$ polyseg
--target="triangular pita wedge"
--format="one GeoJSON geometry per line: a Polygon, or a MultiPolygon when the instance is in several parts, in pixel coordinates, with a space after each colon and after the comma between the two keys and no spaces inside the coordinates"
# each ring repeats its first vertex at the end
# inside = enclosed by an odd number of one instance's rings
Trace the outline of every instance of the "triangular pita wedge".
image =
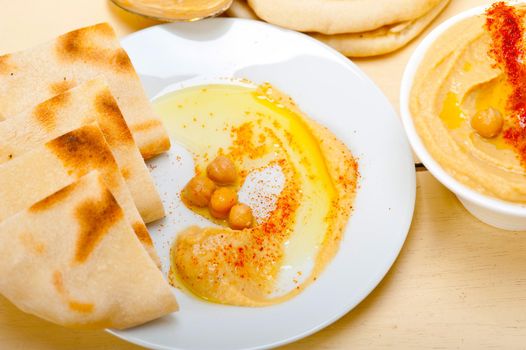
{"type": "Polygon", "coordinates": [[[103,77],[101,77],[82,84],[58,95],[0,123],[0,164],[9,161],[42,144],[77,128],[97,121],[109,145],[143,220],[147,223],[162,218],[164,214],[163,205],[147,168],[122,115],[103,77]]]}
{"type": "Polygon", "coordinates": [[[0,222],[17,212],[40,200],[46,196],[66,186],[92,171],[97,170],[101,173],[106,185],[112,193],[123,210],[129,223],[155,263],[161,265],[147,229],[141,217],[136,208],[130,193],[98,125],[94,123],[80,128],[65,134],[38,147],[0,166],[0,222]]]}
{"type": "Polygon", "coordinates": [[[387,25],[413,20],[424,15],[439,4],[442,0],[304,0],[248,0],[249,5],[259,17],[266,21],[286,28],[306,32],[316,32],[327,34],[356,33],[374,30],[387,25]]]}
{"type": "Polygon", "coordinates": [[[121,208],[97,172],[93,172],[70,185],[46,197],[0,223],[0,292],[22,310],[63,326],[96,328],[111,327],[122,329],[138,325],[176,311],[178,307],[171,289],[136,237],[121,208]]]}
{"type": "Polygon", "coordinates": [[[17,115],[41,102],[70,88],[99,76],[104,75],[143,156],[148,159],[169,149],[170,141],[160,120],[154,112],[131,62],[127,54],[121,47],[113,29],[108,24],[104,23],[69,32],[48,43],[23,51],[0,56],[0,120],[17,115]]]}
{"type": "Polygon", "coordinates": [[[362,57],[379,55],[388,53],[396,50],[404,46],[421,33],[441,12],[447,5],[450,0],[442,0],[439,4],[426,14],[414,20],[383,27],[379,29],[368,32],[331,35],[316,34],[312,34],[313,37],[331,46],[345,55],[352,57],[362,57]]]}

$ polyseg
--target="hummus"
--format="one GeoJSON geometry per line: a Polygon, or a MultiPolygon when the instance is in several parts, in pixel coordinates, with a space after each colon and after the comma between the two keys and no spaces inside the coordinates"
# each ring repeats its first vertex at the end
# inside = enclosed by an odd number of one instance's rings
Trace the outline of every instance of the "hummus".
{"type": "Polygon", "coordinates": [[[146,0],[115,0],[114,3],[120,7],[136,14],[140,14],[146,16],[156,19],[170,21],[193,21],[220,14],[232,4],[232,0],[146,0]]]}
{"type": "Polygon", "coordinates": [[[273,197],[256,191],[251,200],[263,205],[255,212],[256,222],[252,227],[242,230],[233,230],[220,220],[214,220],[201,208],[189,208],[210,220],[210,227],[189,227],[178,234],[172,248],[170,281],[204,299],[217,303],[245,306],[262,306],[281,302],[294,296],[315,280],[336,253],[351,211],[358,177],[357,164],[346,146],[325,128],[301,114],[292,100],[269,85],[262,85],[258,89],[229,85],[212,85],[177,91],[174,99],[157,102],[160,112],[169,105],[177,105],[180,113],[165,121],[170,133],[194,154],[196,175],[206,172],[206,165],[218,154],[224,154],[233,160],[241,177],[236,189],[242,188],[251,174],[271,169],[278,169],[282,183],[273,197]],[[290,286],[283,289],[283,276],[290,276],[290,286]],[[300,264],[293,277],[289,274],[300,264]]]}
{"type": "Polygon", "coordinates": [[[483,137],[470,125],[474,116],[492,109],[502,116],[503,124],[502,131],[514,126],[514,114],[510,111],[508,98],[512,90],[505,71],[495,60],[491,53],[493,43],[491,34],[486,27],[486,15],[480,15],[462,21],[444,32],[428,50],[416,74],[410,97],[410,108],[416,129],[426,148],[436,161],[451,175],[464,184],[484,194],[511,202],[526,203],[526,173],[516,148],[505,139],[502,132],[492,138],[483,137]]]}

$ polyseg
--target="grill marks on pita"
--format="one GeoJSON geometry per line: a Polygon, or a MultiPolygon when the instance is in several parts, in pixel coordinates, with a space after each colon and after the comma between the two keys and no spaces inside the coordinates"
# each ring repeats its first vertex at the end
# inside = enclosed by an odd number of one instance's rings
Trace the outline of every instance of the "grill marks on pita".
{"type": "Polygon", "coordinates": [[[13,75],[15,70],[16,70],[16,66],[11,62],[11,55],[9,54],[5,54],[7,55],[0,56],[0,74],[11,75],[13,75]]]}
{"type": "Polygon", "coordinates": [[[103,46],[97,45],[97,41],[101,38],[108,39],[112,39],[114,34],[112,29],[107,25],[103,24],[99,24],[90,27],[78,29],[67,33],[59,37],[55,47],[57,56],[64,60],[77,60],[90,61],[90,63],[101,64],[105,64],[112,55],[114,51],[103,46]]]}
{"type": "Polygon", "coordinates": [[[70,97],[70,93],[65,92],[50,99],[36,106],[33,112],[35,119],[48,131],[53,130],[56,126],[56,111],[64,106],[69,103],[70,97]]]}
{"type": "Polygon", "coordinates": [[[68,80],[67,81],[65,77],[64,79],[50,84],[50,90],[53,95],[57,95],[61,94],[74,87],[77,85],[74,81],[68,80]]]}
{"type": "Polygon", "coordinates": [[[107,142],[114,145],[123,144],[134,145],[134,139],[129,129],[113,96],[108,89],[106,89],[97,94],[94,103],[95,110],[106,117],[100,119],[99,124],[104,133],[107,142]]]}
{"type": "Polygon", "coordinates": [[[52,209],[55,205],[60,203],[69,196],[71,192],[75,190],[76,183],[75,183],[63,188],[52,194],[39,201],[32,205],[29,209],[32,212],[38,212],[47,210],[52,209]]]}
{"type": "Polygon", "coordinates": [[[100,132],[98,132],[97,127],[85,127],[73,131],[59,137],[54,140],[47,143],[46,145],[61,161],[63,165],[67,170],[70,175],[82,176],[92,169],[99,169],[104,168],[113,163],[113,156],[106,142],[100,136],[100,132]]]}
{"type": "Polygon", "coordinates": [[[99,24],[91,27],[83,28],[65,34],[58,39],[56,46],[56,50],[57,56],[66,61],[75,61],[79,60],[99,65],[109,65],[118,72],[123,73],[133,72],[134,68],[126,52],[121,48],[111,49],[96,45],[97,39],[102,38],[107,40],[114,38],[114,31],[106,24],[99,24]]]}
{"type": "MultiPolygon", "coordinates": [[[[100,199],[89,199],[80,204],[76,209],[76,217],[80,227],[79,237],[77,243],[75,255],[75,262],[82,263],[87,259],[95,247],[114,224],[123,217],[123,212],[109,190],[105,189],[100,199]]],[[[148,232],[142,224],[140,228],[144,228],[148,232]]]]}
{"type": "Polygon", "coordinates": [[[52,277],[52,281],[53,285],[58,293],[60,295],[66,300],[70,310],[80,313],[92,313],[94,309],[94,304],[92,303],[80,302],[71,298],[69,294],[64,285],[63,274],[58,270],[53,273],[52,277]]]}

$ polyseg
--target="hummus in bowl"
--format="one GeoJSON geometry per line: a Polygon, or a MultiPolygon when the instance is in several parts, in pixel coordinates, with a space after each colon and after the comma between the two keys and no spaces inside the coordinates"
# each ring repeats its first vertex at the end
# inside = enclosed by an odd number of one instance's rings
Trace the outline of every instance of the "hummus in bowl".
{"type": "Polygon", "coordinates": [[[401,109],[403,122],[410,141],[417,155],[435,177],[456,194],[469,211],[484,222],[502,228],[514,230],[526,229],[526,121],[523,115],[526,110],[522,106],[526,90],[526,66],[523,62],[523,35],[526,31],[526,5],[498,2],[488,8],[484,7],[472,9],[448,20],[438,27],[420,44],[410,61],[404,74],[401,91],[401,109]]]}

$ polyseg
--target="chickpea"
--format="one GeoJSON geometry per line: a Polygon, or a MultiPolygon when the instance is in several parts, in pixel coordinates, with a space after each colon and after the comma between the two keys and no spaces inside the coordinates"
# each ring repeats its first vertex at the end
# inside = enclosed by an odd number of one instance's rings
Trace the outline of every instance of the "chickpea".
{"type": "Polygon", "coordinates": [[[237,178],[237,174],[235,166],[232,160],[225,156],[218,156],[208,165],[207,170],[207,174],[210,179],[219,184],[226,185],[235,183],[237,178]]]}
{"type": "Polygon", "coordinates": [[[221,187],[214,191],[210,199],[209,208],[211,215],[217,218],[226,218],[231,208],[236,204],[237,200],[237,193],[233,190],[229,188],[225,187],[221,187]]]}
{"type": "Polygon", "coordinates": [[[183,198],[190,204],[199,207],[206,207],[209,203],[216,186],[213,181],[205,177],[200,176],[196,176],[190,180],[183,190],[182,194],[183,198]]]}
{"type": "Polygon", "coordinates": [[[251,227],[253,222],[253,216],[251,208],[245,204],[240,203],[233,206],[230,211],[229,218],[229,224],[232,229],[242,229],[251,227]]]}
{"type": "Polygon", "coordinates": [[[211,216],[217,219],[224,219],[228,218],[229,212],[229,211],[224,212],[220,212],[216,211],[211,207],[208,208],[208,209],[211,216]]]}
{"type": "Polygon", "coordinates": [[[492,108],[487,109],[479,112],[471,119],[471,125],[476,132],[481,136],[488,139],[496,137],[501,131],[503,126],[503,119],[499,111],[492,108]]]}

